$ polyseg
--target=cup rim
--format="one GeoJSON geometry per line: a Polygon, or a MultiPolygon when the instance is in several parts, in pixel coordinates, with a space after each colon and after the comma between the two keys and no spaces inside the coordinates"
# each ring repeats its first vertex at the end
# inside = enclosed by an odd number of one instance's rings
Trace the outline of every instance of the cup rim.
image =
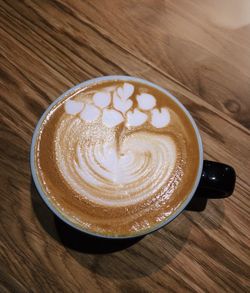
{"type": "Polygon", "coordinates": [[[195,121],[184,105],[172,94],[167,90],[157,84],[141,78],[131,76],[119,75],[109,75],[90,79],[82,82],[72,87],[58,97],[55,101],[51,103],[41,116],[36,125],[32,138],[30,154],[30,164],[32,177],[39,194],[49,209],[61,220],[73,228],[79,231],[95,237],[109,239],[125,239],[141,237],[157,231],[172,221],[184,210],[191,200],[198,186],[201,177],[203,165],[203,146],[201,136],[195,121]],[[167,95],[170,98],[179,106],[186,115],[191,123],[195,132],[199,148],[199,164],[195,180],[191,190],[182,203],[174,213],[158,224],[148,229],[145,229],[132,235],[108,235],[96,233],[83,228],[72,222],[57,209],[48,198],[48,197],[43,190],[37,176],[35,160],[35,150],[37,138],[42,124],[50,110],[59,102],[72,93],[84,87],[86,87],[92,84],[107,81],[113,81],[111,80],[127,81],[127,82],[131,81],[143,83],[160,91],[167,95]]]}

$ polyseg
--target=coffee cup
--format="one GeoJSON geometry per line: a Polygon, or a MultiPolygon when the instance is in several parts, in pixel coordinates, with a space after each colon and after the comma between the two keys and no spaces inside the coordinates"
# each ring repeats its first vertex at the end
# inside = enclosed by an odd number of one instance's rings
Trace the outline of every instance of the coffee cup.
{"type": "Polygon", "coordinates": [[[203,160],[203,145],[197,125],[189,112],[178,99],[167,90],[153,83],[139,78],[126,76],[105,76],[83,82],[70,89],[53,102],[41,117],[35,129],[32,140],[30,158],[32,176],[38,192],[51,211],[63,221],[78,230],[94,236],[112,239],[133,238],[149,234],[165,226],[177,217],[188,205],[198,189],[204,197],[220,198],[230,196],[234,189],[236,175],[233,168],[225,164],[203,160]]]}

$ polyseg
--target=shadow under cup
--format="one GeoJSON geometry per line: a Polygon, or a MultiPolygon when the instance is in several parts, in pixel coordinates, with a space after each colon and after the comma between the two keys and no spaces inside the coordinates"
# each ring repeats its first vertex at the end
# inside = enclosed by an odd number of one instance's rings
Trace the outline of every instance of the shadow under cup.
{"type": "Polygon", "coordinates": [[[170,92],[148,81],[134,77],[124,76],[107,76],[105,77],[101,77],[86,81],[70,89],[52,103],[41,117],[35,129],[32,140],[30,156],[31,171],[34,182],[38,192],[46,204],[55,215],[64,222],[74,228],[82,232],[84,232],[90,235],[110,239],[121,239],[142,237],[159,229],[167,224],[177,217],[188,205],[193,197],[202,198],[213,197],[211,198],[225,197],[231,194],[234,188],[236,175],[234,169],[227,165],[214,162],[206,161],[203,162],[203,148],[201,138],[195,122],[188,111],[170,92]],[[122,236],[113,236],[93,233],[84,229],[84,228],[78,226],[65,217],[50,201],[42,188],[37,175],[35,157],[35,153],[36,143],[42,123],[52,108],[60,101],[79,89],[90,86],[95,83],[99,83],[107,81],[118,81],[125,82],[139,82],[156,89],[160,91],[174,101],[187,117],[191,123],[196,136],[199,148],[199,164],[197,174],[192,189],[189,194],[184,197],[185,199],[177,210],[168,217],[157,225],[141,231],[138,233],[122,236]]]}

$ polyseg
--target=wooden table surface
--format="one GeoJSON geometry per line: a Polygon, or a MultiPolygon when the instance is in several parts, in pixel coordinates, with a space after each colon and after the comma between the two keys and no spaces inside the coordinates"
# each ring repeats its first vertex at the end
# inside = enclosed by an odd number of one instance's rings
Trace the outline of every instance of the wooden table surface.
{"type": "Polygon", "coordinates": [[[1,205],[0,214],[0,257],[1,261],[0,276],[0,292],[190,292],[250,292],[249,212],[250,138],[250,0],[240,0],[118,0],[82,1],[78,0],[52,1],[41,1],[1,0],[0,5],[0,48],[1,64],[0,111],[1,115],[0,142],[1,179],[0,184],[1,205]],[[204,211],[187,210],[166,227],[138,241],[114,244],[106,241],[96,241],[72,230],[55,218],[42,202],[33,185],[29,165],[29,155],[32,133],[39,118],[48,105],[67,89],[80,82],[94,77],[115,74],[138,76],[154,82],[168,89],[178,97],[190,111],[199,126],[204,144],[205,158],[233,165],[238,175],[234,195],[226,199],[209,200],[204,211]]]}

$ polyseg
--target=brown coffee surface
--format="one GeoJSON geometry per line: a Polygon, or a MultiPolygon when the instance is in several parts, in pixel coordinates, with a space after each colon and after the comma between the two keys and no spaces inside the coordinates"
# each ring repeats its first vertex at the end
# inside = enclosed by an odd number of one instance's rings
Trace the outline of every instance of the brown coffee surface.
{"type": "Polygon", "coordinates": [[[131,236],[158,225],[177,210],[191,191],[197,175],[199,163],[199,148],[195,132],[191,123],[181,108],[169,97],[159,90],[139,82],[129,82],[134,88],[133,94],[128,98],[123,96],[123,101],[131,100],[132,106],[126,111],[120,110],[121,115],[113,119],[110,110],[117,110],[114,106],[114,93],[124,86],[124,82],[112,80],[94,84],[88,87],[79,89],[67,96],[53,107],[43,122],[37,140],[35,154],[36,170],[41,187],[53,206],[66,218],[75,225],[80,227],[92,233],[117,236],[131,236]],[[147,119],[140,125],[129,125],[128,120],[128,111],[133,114],[137,111],[146,115],[147,119]],[[146,105],[140,105],[138,96],[145,93],[154,96],[156,103],[149,109],[141,109],[146,105]],[[111,97],[110,104],[96,106],[93,102],[93,96],[101,91],[111,97]],[[153,112],[162,113],[166,110],[170,118],[166,125],[157,125],[151,121],[155,118],[153,112]],[[81,102],[84,108],[78,113],[73,107],[70,115],[66,110],[66,104],[70,101],[81,102]],[[120,121],[114,119],[123,117],[123,121],[114,126],[109,125],[104,120],[105,110],[107,115],[115,123],[120,121]],[[95,111],[89,112],[85,115],[81,114],[87,105],[94,106],[95,111]],[[92,114],[98,116],[94,121],[88,121],[88,113],[92,114]]]}

